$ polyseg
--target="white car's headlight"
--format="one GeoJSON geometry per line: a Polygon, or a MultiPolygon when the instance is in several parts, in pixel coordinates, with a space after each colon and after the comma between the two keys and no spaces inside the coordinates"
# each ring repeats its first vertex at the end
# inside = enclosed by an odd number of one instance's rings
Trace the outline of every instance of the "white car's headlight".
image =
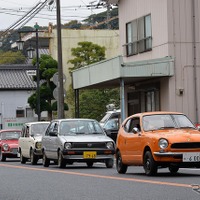
{"type": "Polygon", "coordinates": [[[162,138],[163,139],[160,139],[158,144],[161,149],[166,149],[168,146],[168,141],[167,140],[162,138]]]}
{"type": "Polygon", "coordinates": [[[113,149],[114,147],[114,146],[113,142],[108,142],[107,141],[106,146],[108,149],[113,149]]]}
{"type": "Polygon", "coordinates": [[[40,142],[36,142],[35,146],[37,149],[41,149],[42,145],[42,143],[40,142]]]}
{"type": "Polygon", "coordinates": [[[9,149],[9,145],[7,144],[3,144],[3,148],[5,152],[6,151],[9,149]]]}
{"type": "Polygon", "coordinates": [[[71,145],[72,147],[71,143],[67,142],[66,142],[64,146],[65,149],[71,149],[71,145]]]}

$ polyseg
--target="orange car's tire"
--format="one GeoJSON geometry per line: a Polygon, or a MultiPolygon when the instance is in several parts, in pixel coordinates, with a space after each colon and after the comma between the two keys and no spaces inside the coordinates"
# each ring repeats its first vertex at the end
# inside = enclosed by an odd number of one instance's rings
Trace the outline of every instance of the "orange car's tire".
{"type": "Polygon", "coordinates": [[[157,174],[157,170],[158,168],[156,162],[154,160],[152,155],[150,151],[146,151],[148,152],[145,152],[144,159],[143,168],[144,166],[145,173],[146,175],[151,176],[155,175],[157,174]]]}
{"type": "Polygon", "coordinates": [[[127,170],[128,166],[124,164],[123,163],[121,155],[119,151],[118,151],[116,155],[116,166],[118,173],[123,174],[125,174],[127,170]]]}

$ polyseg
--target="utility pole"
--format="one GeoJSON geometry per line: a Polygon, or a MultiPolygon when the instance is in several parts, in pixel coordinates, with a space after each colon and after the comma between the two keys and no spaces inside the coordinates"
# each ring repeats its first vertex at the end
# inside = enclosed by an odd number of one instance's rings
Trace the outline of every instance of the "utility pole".
{"type": "Polygon", "coordinates": [[[110,12],[111,7],[109,3],[107,3],[106,7],[107,5],[107,29],[109,29],[110,31],[111,27],[110,22],[111,14],[111,10],[110,12]]]}
{"type": "Polygon", "coordinates": [[[42,120],[41,119],[40,104],[40,76],[39,61],[39,47],[38,43],[39,43],[38,31],[39,27],[37,23],[36,24],[35,26],[34,26],[36,34],[36,61],[37,69],[36,73],[37,77],[37,105],[38,121],[42,120]]]}
{"type": "Polygon", "coordinates": [[[58,119],[60,119],[64,118],[64,97],[63,80],[63,74],[62,57],[62,49],[61,32],[61,24],[60,7],[60,0],[56,0],[56,4],[57,22],[57,38],[58,56],[58,98],[57,107],[58,115],[58,119]]]}

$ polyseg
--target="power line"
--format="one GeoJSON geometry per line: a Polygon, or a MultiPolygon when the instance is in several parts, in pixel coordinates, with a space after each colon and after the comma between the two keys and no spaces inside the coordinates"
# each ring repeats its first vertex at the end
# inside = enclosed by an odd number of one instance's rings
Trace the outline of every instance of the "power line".
{"type": "Polygon", "coordinates": [[[41,8],[42,10],[46,4],[46,2],[49,0],[45,0],[45,1],[41,3],[41,2],[38,3],[29,11],[18,20],[7,28],[6,30],[2,32],[0,36],[2,36],[6,34],[7,34],[8,31],[17,27],[21,27],[20,28],[23,26],[29,21],[39,12],[40,12],[41,8]]]}

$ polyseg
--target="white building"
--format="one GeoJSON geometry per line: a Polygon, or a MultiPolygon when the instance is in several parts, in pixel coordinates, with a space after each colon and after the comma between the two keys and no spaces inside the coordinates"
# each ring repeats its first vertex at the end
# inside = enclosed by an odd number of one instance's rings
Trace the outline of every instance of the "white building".
{"type": "Polygon", "coordinates": [[[29,106],[27,101],[30,96],[35,92],[36,88],[36,83],[32,79],[26,72],[30,70],[35,70],[35,67],[31,65],[0,65],[0,129],[12,128],[21,129],[23,123],[31,121],[37,121],[37,114],[35,117],[33,110],[29,106]]]}

